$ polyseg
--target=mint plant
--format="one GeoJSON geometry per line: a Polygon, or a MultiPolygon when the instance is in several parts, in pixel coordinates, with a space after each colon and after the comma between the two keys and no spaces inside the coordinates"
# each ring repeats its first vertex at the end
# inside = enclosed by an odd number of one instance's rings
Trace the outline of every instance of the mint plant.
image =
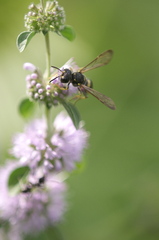
{"type": "MultiPolygon", "coordinates": [[[[39,4],[33,4],[29,5],[29,10],[24,19],[24,23],[26,30],[18,35],[16,43],[20,52],[23,52],[28,46],[35,35],[41,33],[44,37],[46,52],[46,68],[44,73],[36,66],[31,63],[26,62],[23,67],[28,73],[26,80],[27,97],[24,98],[19,105],[19,112],[23,118],[28,119],[33,118],[25,126],[23,132],[15,134],[12,141],[12,146],[10,150],[10,159],[7,159],[6,164],[0,167],[0,181],[1,187],[0,210],[0,221],[1,225],[0,234],[0,239],[6,239],[20,240],[30,236],[36,239],[39,235],[44,234],[47,229],[52,229],[51,236],[54,235],[55,226],[62,220],[68,205],[66,199],[67,189],[67,185],[65,180],[71,172],[77,169],[81,161],[83,152],[87,148],[89,135],[84,128],[84,126],[77,108],[69,100],[78,94],[78,89],[71,84],[69,85],[69,89],[60,81],[59,72],[66,68],[70,68],[76,72],[79,68],[72,58],[65,63],[59,70],[51,65],[50,58],[51,54],[50,43],[50,35],[54,33],[71,41],[75,38],[75,33],[72,27],[65,24],[65,11],[57,1],[45,1],[41,0],[39,4]],[[35,110],[40,105],[44,105],[43,117],[33,117],[35,110]],[[65,112],[62,112],[52,118],[55,108],[59,105],[63,105],[65,112]],[[54,79],[54,83],[50,83],[50,79],[54,79]]],[[[53,239],[61,239],[60,235],[56,235],[53,239]]]]}

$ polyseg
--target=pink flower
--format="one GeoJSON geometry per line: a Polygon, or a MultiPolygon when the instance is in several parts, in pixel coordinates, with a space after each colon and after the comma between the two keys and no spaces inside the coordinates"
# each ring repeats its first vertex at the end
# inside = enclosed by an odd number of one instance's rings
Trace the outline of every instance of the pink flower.
{"type": "MultiPolygon", "coordinates": [[[[32,184],[33,188],[32,191],[28,193],[24,191],[14,196],[10,196],[8,189],[8,178],[10,174],[15,168],[19,167],[19,163],[18,165],[17,162],[10,162],[5,166],[0,168],[0,184],[1,188],[0,207],[0,214],[1,212],[0,221],[8,223],[10,227],[10,231],[8,229],[7,231],[9,235],[9,232],[13,232],[18,236],[19,234],[19,240],[22,234],[37,234],[41,231],[50,226],[53,226],[63,219],[63,216],[66,210],[66,206],[65,195],[67,188],[66,184],[62,181],[58,175],[48,175],[45,180],[44,185],[35,187],[32,184]]],[[[34,179],[34,183],[38,181],[37,177],[35,175],[32,178],[32,182],[34,179]]],[[[0,232],[0,236],[4,233],[0,232]]]]}
{"type": "Polygon", "coordinates": [[[39,166],[43,166],[45,172],[54,169],[54,171],[58,171],[65,170],[70,171],[76,168],[76,162],[80,162],[84,150],[87,146],[87,143],[89,134],[83,128],[82,123],[78,130],[75,128],[70,117],[61,112],[55,119],[53,125],[54,128],[50,139],[47,138],[47,130],[46,121],[44,118],[35,120],[25,127],[24,132],[16,134],[13,139],[13,146],[10,152],[15,157],[19,159],[21,163],[29,165],[33,171],[39,166]]]}

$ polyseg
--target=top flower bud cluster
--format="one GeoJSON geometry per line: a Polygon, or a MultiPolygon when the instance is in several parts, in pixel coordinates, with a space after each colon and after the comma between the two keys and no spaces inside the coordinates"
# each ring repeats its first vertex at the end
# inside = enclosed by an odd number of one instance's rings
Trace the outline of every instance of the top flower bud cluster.
{"type": "Polygon", "coordinates": [[[65,13],[63,7],[59,6],[57,1],[47,1],[46,4],[45,9],[41,4],[35,5],[36,4],[31,4],[29,7],[29,11],[25,16],[25,27],[26,27],[28,31],[33,31],[37,33],[39,32],[43,32],[45,34],[49,31],[53,31],[58,33],[64,28],[65,18],[65,13]]]}

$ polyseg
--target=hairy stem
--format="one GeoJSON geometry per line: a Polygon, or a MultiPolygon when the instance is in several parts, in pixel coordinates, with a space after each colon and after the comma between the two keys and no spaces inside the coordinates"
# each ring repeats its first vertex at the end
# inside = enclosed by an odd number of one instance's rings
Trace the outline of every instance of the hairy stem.
{"type": "Polygon", "coordinates": [[[40,2],[42,6],[43,10],[44,8],[44,0],[40,0],[40,2]]]}
{"type": "Polygon", "coordinates": [[[50,49],[50,44],[49,37],[49,33],[46,33],[45,36],[46,51],[46,78],[48,79],[50,75],[50,56],[51,58],[50,49]]]}
{"type": "MultiPolygon", "coordinates": [[[[48,82],[48,81],[50,74],[50,46],[49,37],[49,33],[46,33],[45,36],[46,52],[46,67],[45,78],[47,82],[48,82]]],[[[52,130],[52,123],[50,117],[51,119],[51,113],[50,108],[49,110],[47,106],[46,105],[46,109],[45,113],[47,121],[47,135],[48,141],[50,136],[51,136],[52,130]]]]}
{"type": "MultiPolygon", "coordinates": [[[[47,84],[49,79],[50,73],[50,62],[51,56],[50,45],[49,36],[49,32],[48,32],[44,34],[45,39],[46,55],[46,68],[44,76],[45,82],[46,80],[45,84],[47,84]]],[[[50,137],[52,132],[52,128],[51,115],[50,117],[51,113],[51,112],[46,105],[45,112],[45,114],[47,122],[47,140],[50,141],[50,137]]],[[[44,12],[44,0],[40,0],[41,5],[44,12]]]]}
{"type": "Polygon", "coordinates": [[[53,130],[51,118],[51,113],[50,108],[49,110],[46,106],[45,110],[46,108],[45,113],[45,114],[47,122],[47,139],[48,145],[50,142],[50,138],[52,135],[52,130],[53,130]]]}
{"type": "MultiPolygon", "coordinates": [[[[46,68],[45,77],[47,81],[48,79],[48,78],[50,75],[50,45],[49,36],[49,32],[48,32],[44,34],[45,39],[46,53],[46,68]]],[[[40,0],[40,2],[42,7],[43,13],[44,11],[45,6],[44,4],[44,0],[40,0]]]]}

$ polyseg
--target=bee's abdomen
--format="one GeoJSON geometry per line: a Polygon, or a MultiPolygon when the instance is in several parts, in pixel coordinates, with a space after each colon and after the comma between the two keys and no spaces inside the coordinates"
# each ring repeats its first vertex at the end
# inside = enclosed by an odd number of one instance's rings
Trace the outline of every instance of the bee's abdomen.
{"type": "Polygon", "coordinates": [[[89,88],[93,88],[93,82],[89,79],[85,79],[85,85],[89,87],[89,88]]]}

